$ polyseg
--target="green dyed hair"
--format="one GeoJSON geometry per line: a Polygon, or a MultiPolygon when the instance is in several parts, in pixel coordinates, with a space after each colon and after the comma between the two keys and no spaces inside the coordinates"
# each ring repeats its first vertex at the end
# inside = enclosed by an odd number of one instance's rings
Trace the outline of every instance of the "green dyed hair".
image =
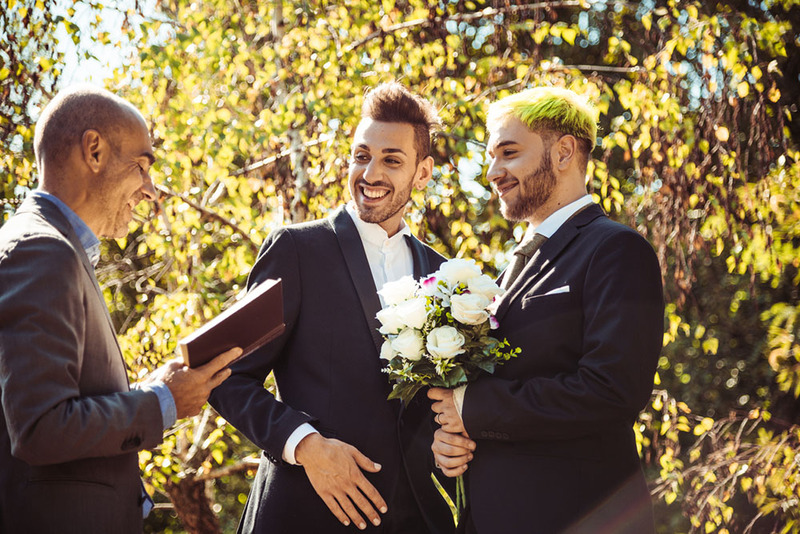
{"type": "Polygon", "coordinates": [[[567,89],[554,87],[536,87],[508,96],[491,104],[488,109],[487,124],[495,123],[508,116],[515,116],[528,126],[531,131],[540,131],[572,135],[580,141],[587,158],[596,144],[597,127],[594,108],[585,100],[573,91],[567,89]]]}

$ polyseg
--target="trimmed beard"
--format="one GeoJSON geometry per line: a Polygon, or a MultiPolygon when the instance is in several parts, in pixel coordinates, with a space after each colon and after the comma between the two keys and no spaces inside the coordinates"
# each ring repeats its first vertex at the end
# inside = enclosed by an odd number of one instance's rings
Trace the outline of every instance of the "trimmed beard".
{"type": "Polygon", "coordinates": [[[501,205],[501,212],[506,219],[513,221],[521,221],[529,219],[536,211],[548,201],[555,187],[557,179],[552,169],[552,163],[549,151],[545,149],[539,167],[519,180],[519,188],[518,197],[515,203],[507,203],[503,201],[501,205]]]}

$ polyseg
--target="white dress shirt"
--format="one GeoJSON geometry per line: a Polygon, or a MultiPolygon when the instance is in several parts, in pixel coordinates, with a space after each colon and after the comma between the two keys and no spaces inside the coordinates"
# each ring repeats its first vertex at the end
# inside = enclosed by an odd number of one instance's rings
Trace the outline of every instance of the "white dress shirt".
{"type": "MultiPolygon", "coordinates": [[[[559,209],[546,218],[543,222],[536,226],[529,225],[522,240],[523,241],[527,238],[532,238],[535,232],[549,239],[555,234],[557,230],[579,210],[592,203],[592,196],[588,194],[559,209]]],[[[467,385],[458,387],[454,390],[453,401],[460,416],[462,412],[464,395],[467,385]]]]}
{"type": "MultiPolygon", "coordinates": [[[[413,257],[405,236],[410,236],[411,232],[407,225],[401,221],[401,229],[390,238],[384,229],[378,224],[365,222],[359,218],[354,205],[351,201],[346,207],[346,211],[352,219],[356,227],[362,242],[376,289],[380,290],[385,283],[397,280],[405,276],[413,276],[413,257]]],[[[317,432],[312,425],[305,423],[300,426],[290,435],[285,444],[282,456],[287,463],[297,465],[295,450],[300,441],[308,435],[317,432]]],[[[383,298],[379,295],[383,307],[383,298]]]]}

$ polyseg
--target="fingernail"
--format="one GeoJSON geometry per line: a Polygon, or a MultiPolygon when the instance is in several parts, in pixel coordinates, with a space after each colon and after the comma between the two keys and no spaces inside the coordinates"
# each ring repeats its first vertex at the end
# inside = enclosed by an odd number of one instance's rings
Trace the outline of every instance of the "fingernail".
{"type": "Polygon", "coordinates": [[[375,526],[379,526],[381,522],[380,523],[380,519],[377,518],[372,521],[375,526]]]}
{"type": "Polygon", "coordinates": [[[381,469],[381,464],[377,463],[374,463],[374,468],[377,469],[381,469]]]}
{"type": "Polygon", "coordinates": [[[366,524],[364,522],[360,522],[358,527],[360,528],[358,529],[364,530],[366,528],[366,524]]]}
{"type": "Polygon", "coordinates": [[[471,454],[469,454],[469,460],[470,462],[473,458],[473,455],[471,454]]]}
{"type": "Polygon", "coordinates": [[[344,526],[349,526],[350,524],[351,523],[347,520],[346,520],[344,521],[343,522],[344,526]]]}
{"type": "Polygon", "coordinates": [[[385,514],[388,510],[389,509],[385,506],[384,506],[380,508],[380,512],[385,514]]]}

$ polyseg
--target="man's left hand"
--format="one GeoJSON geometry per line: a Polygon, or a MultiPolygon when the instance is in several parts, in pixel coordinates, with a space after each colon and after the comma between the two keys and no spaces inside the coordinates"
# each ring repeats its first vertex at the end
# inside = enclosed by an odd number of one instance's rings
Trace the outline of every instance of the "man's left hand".
{"type": "Polygon", "coordinates": [[[442,388],[430,388],[427,393],[428,397],[436,402],[432,402],[431,409],[436,413],[435,420],[441,427],[444,431],[455,434],[461,434],[468,436],[461,417],[455,405],[453,398],[453,390],[442,388]]]}

